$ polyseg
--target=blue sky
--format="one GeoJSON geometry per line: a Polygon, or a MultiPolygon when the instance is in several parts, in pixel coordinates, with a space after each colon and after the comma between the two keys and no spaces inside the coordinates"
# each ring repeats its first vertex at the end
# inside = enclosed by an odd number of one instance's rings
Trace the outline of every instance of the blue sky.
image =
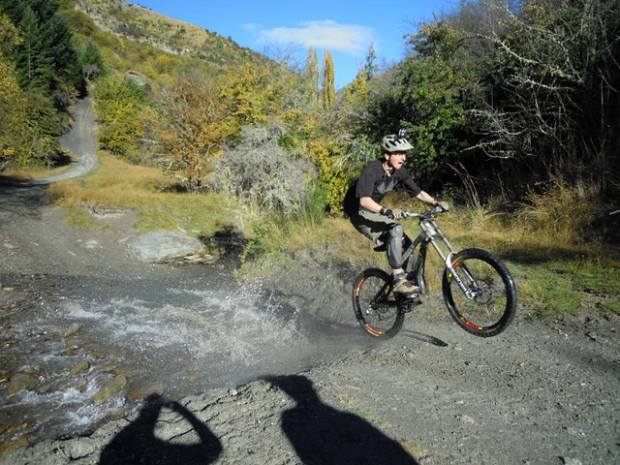
{"type": "Polygon", "coordinates": [[[375,49],[377,64],[393,64],[401,60],[405,53],[405,41],[403,35],[415,32],[418,25],[442,13],[451,11],[458,2],[454,0],[381,0],[375,1],[353,0],[267,1],[245,0],[214,1],[186,0],[140,0],[133,2],[170,17],[196,25],[230,38],[242,46],[273,57],[285,54],[292,55],[300,64],[305,62],[308,48],[312,47],[317,50],[321,65],[323,50],[328,49],[332,54],[334,61],[336,87],[339,88],[351,82],[363,66],[371,44],[375,49]]]}

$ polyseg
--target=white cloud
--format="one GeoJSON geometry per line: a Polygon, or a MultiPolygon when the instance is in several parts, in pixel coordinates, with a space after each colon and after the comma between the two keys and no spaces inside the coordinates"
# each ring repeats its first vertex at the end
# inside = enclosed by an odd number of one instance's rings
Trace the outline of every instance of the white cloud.
{"type": "Polygon", "coordinates": [[[242,28],[247,31],[253,33],[259,31],[260,27],[260,25],[256,23],[247,23],[243,25],[242,24],[242,28]]]}
{"type": "Polygon", "coordinates": [[[259,41],[265,44],[273,43],[302,45],[307,48],[312,47],[318,49],[328,49],[332,51],[338,51],[351,55],[358,55],[366,53],[373,40],[373,29],[366,26],[341,24],[330,20],[323,21],[310,21],[300,23],[300,27],[292,28],[283,27],[261,31],[259,41]]]}

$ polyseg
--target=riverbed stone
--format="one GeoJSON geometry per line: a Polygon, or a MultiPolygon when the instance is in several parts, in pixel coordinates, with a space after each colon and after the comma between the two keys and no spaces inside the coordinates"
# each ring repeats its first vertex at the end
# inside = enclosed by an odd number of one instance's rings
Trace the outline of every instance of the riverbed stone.
{"type": "Polygon", "coordinates": [[[77,363],[71,368],[70,373],[73,377],[79,373],[84,372],[90,369],[91,365],[90,361],[86,360],[84,360],[77,363]]]}
{"type": "Polygon", "coordinates": [[[31,390],[37,387],[39,383],[38,380],[38,375],[34,373],[22,371],[22,372],[17,373],[11,377],[8,385],[7,392],[9,395],[18,393],[23,390],[31,390]]]}

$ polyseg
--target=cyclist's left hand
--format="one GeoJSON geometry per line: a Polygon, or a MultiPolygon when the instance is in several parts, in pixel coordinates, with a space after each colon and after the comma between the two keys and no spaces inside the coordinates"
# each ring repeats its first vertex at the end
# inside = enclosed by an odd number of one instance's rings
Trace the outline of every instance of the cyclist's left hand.
{"type": "Polygon", "coordinates": [[[449,211],[450,208],[448,203],[443,201],[439,201],[437,206],[442,207],[440,208],[444,211],[449,211]]]}

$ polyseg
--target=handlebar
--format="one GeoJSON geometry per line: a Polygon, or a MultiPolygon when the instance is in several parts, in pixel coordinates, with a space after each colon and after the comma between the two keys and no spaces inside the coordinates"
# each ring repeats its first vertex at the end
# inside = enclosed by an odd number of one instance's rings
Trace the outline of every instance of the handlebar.
{"type": "Polygon", "coordinates": [[[446,211],[439,205],[438,205],[423,213],[418,213],[409,211],[403,212],[403,218],[412,218],[427,219],[431,217],[436,214],[442,213],[446,211]]]}

